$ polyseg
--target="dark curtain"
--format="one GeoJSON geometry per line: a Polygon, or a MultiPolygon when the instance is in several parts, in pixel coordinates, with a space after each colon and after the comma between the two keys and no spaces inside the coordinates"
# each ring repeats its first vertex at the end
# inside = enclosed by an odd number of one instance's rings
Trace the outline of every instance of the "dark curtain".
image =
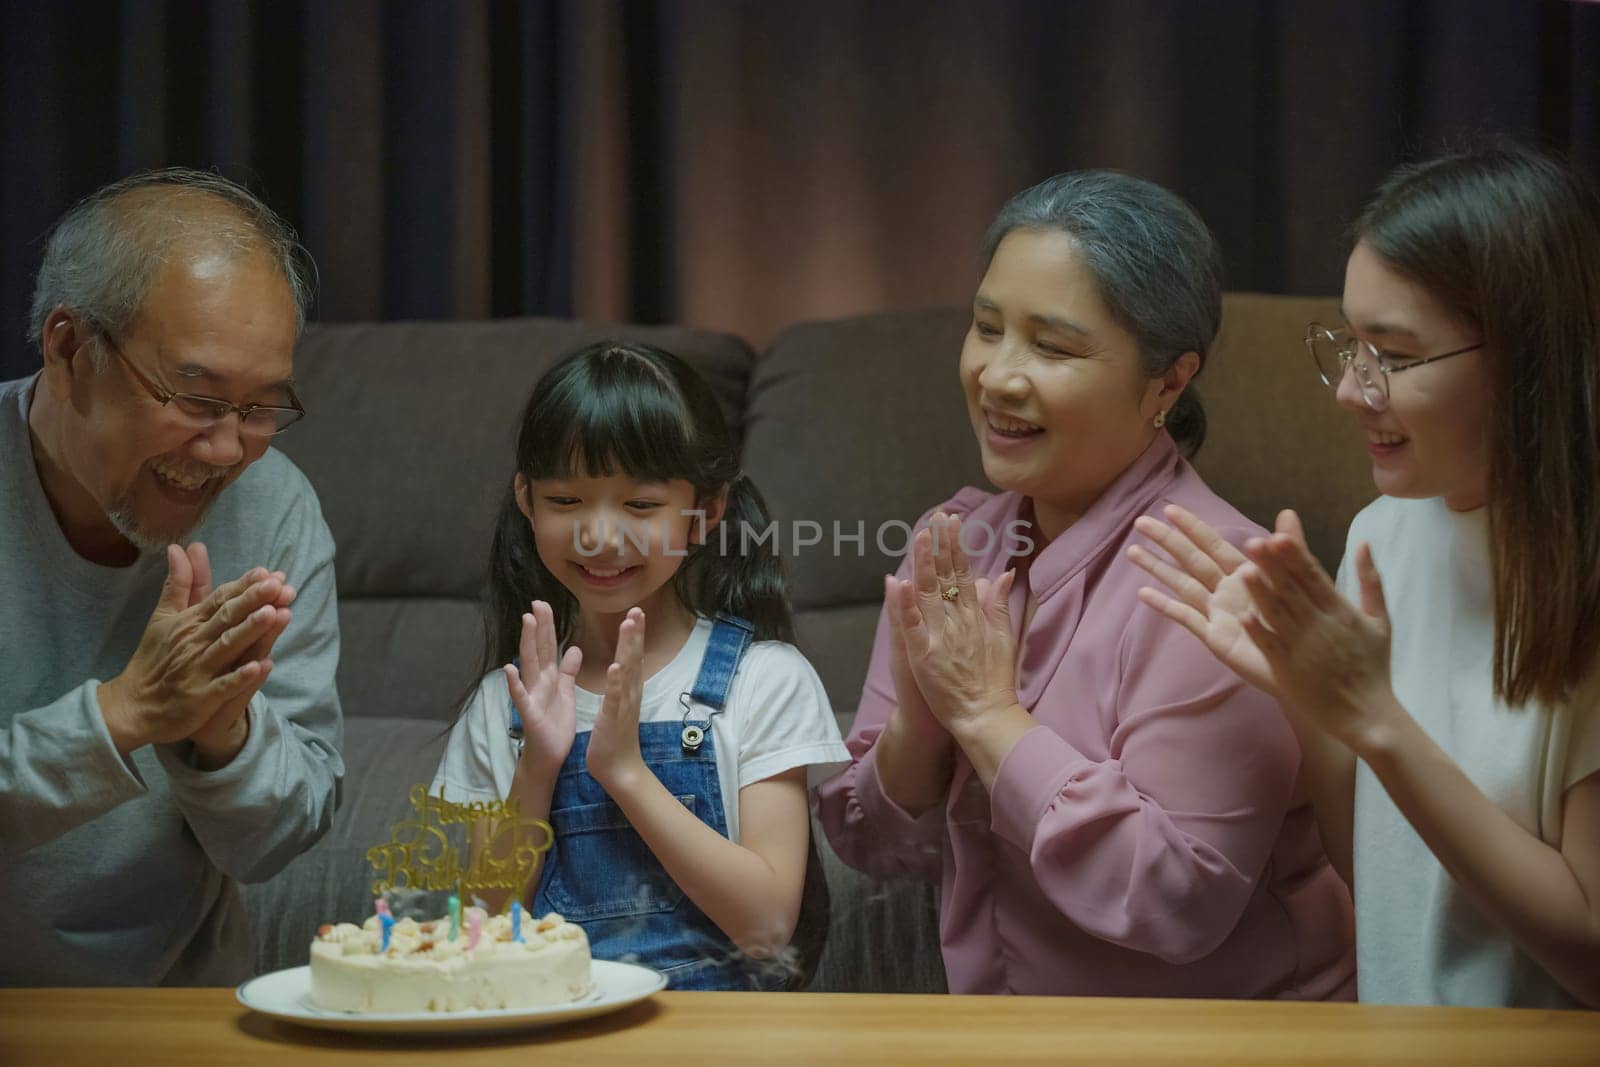
{"type": "Polygon", "coordinates": [[[978,239],[1001,200],[1024,185],[1062,169],[1109,165],[1147,176],[1189,197],[1216,231],[1229,257],[1229,287],[1279,292],[1338,292],[1348,221],[1389,166],[1484,131],[1509,133],[1600,169],[1600,5],[1549,0],[1135,0],[1036,3],[977,0],[778,3],[722,0],[141,0],[3,0],[0,75],[0,380],[38,366],[23,338],[33,277],[48,224],[78,197],[131,170],[173,164],[211,167],[253,185],[298,228],[321,268],[319,318],[337,320],[543,315],[688,323],[738,332],[759,345],[789,321],[968,299],[978,239]]]}

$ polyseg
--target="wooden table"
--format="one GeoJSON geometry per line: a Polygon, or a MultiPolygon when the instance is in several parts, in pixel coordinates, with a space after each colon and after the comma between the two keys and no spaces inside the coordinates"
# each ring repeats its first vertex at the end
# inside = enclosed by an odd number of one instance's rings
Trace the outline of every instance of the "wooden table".
{"type": "Polygon", "coordinates": [[[1390,1008],[1364,1005],[1111,999],[666,992],[612,1015],[553,1028],[493,1037],[379,1038],[303,1029],[263,1017],[238,1006],[231,989],[90,990],[0,990],[0,1064],[101,1067],[123,1064],[190,1065],[428,1063],[435,1067],[495,1063],[535,1067],[556,1063],[742,1067],[747,1064],[940,1064],[1082,1062],[1126,1064],[1600,1064],[1600,1013],[1511,1010],[1390,1008]]]}

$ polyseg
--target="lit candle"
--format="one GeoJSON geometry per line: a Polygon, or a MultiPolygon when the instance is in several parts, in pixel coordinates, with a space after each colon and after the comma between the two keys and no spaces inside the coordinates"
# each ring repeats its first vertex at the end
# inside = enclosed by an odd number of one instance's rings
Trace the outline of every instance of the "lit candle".
{"type": "Polygon", "coordinates": [[[448,939],[453,942],[459,938],[460,918],[460,901],[458,895],[452,894],[448,899],[449,929],[448,939]]]}
{"type": "Polygon", "coordinates": [[[514,942],[523,943],[524,939],[521,931],[522,923],[522,907],[518,901],[513,901],[511,906],[512,938],[514,942]]]}
{"type": "Polygon", "coordinates": [[[386,953],[390,945],[392,929],[395,921],[391,913],[383,913],[379,915],[381,928],[381,946],[380,951],[386,953]]]}
{"type": "Polygon", "coordinates": [[[480,939],[483,912],[479,909],[474,907],[468,909],[469,937],[469,948],[475,950],[480,939]]]}

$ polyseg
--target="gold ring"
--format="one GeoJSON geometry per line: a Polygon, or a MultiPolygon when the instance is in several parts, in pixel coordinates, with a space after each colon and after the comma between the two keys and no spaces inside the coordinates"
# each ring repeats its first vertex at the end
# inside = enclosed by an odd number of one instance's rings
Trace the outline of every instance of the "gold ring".
{"type": "Polygon", "coordinates": [[[952,601],[956,600],[959,594],[959,589],[955,586],[951,586],[944,589],[940,592],[941,597],[947,601],[952,601]]]}

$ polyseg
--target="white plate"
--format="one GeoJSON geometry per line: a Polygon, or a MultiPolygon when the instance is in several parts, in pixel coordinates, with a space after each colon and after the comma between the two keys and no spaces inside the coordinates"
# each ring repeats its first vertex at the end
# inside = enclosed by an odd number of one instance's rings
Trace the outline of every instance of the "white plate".
{"type": "Polygon", "coordinates": [[[310,967],[304,966],[282,970],[254,978],[239,986],[235,994],[242,1005],[265,1015],[307,1027],[373,1033],[486,1032],[552,1025],[611,1012],[644,999],[666,987],[666,977],[653,969],[633,964],[594,959],[591,972],[596,987],[589,996],[575,1002],[530,1008],[382,1014],[358,1014],[328,1011],[315,1007],[310,1000],[310,967]]]}

